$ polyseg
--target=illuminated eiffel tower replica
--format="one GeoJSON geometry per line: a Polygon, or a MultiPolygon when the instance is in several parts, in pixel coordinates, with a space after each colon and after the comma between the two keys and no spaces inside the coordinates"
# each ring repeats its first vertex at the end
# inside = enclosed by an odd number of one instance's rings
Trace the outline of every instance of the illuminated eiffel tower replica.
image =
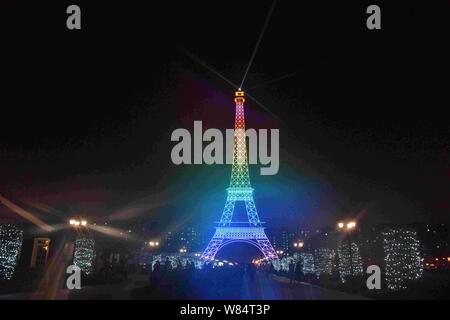
{"type": "Polygon", "coordinates": [[[234,140],[233,160],[230,186],[227,189],[227,198],[223,213],[214,235],[201,257],[206,260],[213,260],[218,251],[225,246],[231,243],[238,242],[243,242],[251,244],[260,250],[268,261],[279,258],[266,235],[255,206],[253,195],[253,189],[250,183],[249,171],[247,159],[247,153],[245,127],[244,104],[245,100],[244,96],[244,92],[239,89],[235,94],[234,100],[236,104],[234,140]],[[244,201],[248,218],[248,222],[232,222],[233,213],[236,201],[244,201]]]}

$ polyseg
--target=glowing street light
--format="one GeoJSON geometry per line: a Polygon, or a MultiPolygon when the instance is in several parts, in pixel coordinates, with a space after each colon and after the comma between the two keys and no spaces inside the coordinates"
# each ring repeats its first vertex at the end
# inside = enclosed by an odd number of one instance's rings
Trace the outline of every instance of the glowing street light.
{"type": "Polygon", "coordinates": [[[187,249],[186,248],[183,248],[179,249],[179,252],[182,253],[186,253],[187,251],[187,249]]]}
{"type": "Polygon", "coordinates": [[[346,231],[350,231],[356,228],[356,222],[352,220],[345,222],[340,222],[337,224],[338,230],[346,231]]]}
{"type": "Polygon", "coordinates": [[[159,242],[155,241],[150,241],[149,244],[150,247],[158,247],[159,246],[159,242]]]}
{"type": "Polygon", "coordinates": [[[304,243],[303,241],[299,241],[294,243],[294,247],[295,247],[299,249],[300,249],[304,247],[304,243]]]}
{"type": "Polygon", "coordinates": [[[70,225],[77,227],[81,225],[82,226],[87,226],[87,221],[85,220],[70,219],[69,222],[70,225]]]}
{"type": "Polygon", "coordinates": [[[347,226],[347,229],[351,229],[350,230],[356,227],[356,222],[352,221],[348,222],[346,226],[347,226]]]}

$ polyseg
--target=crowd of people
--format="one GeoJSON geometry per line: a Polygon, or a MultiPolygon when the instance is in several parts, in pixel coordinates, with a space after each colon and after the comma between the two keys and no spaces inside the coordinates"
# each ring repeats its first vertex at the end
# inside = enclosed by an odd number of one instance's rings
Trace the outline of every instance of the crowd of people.
{"type": "Polygon", "coordinates": [[[188,298],[218,298],[238,296],[241,292],[242,283],[255,281],[257,270],[253,264],[235,265],[224,264],[220,266],[209,263],[205,263],[200,268],[196,268],[194,262],[190,261],[183,263],[180,260],[172,261],[168,258],[164,260],[155,262],[149,273],[149,285],[144,289],[140,289],[135,292],[135,298],[143,297],[164,298],[173,298],[177,299],[188,298]]]}
{"type": "Polygon", "coordinates": [[[113,279],[121,279],[126,280],[128,277],[129,268],[128,263],[128,259],[125,257],[120,257],[119,261],[110,259],[103,255],[100,255],[95,262],[95,272],[94,274],[97,279],[107,281],[113,279]]]}

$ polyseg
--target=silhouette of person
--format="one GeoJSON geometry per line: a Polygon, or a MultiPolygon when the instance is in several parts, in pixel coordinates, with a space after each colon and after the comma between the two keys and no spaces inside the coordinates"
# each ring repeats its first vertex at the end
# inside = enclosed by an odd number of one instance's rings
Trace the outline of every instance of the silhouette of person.
{"type": "Polygon", "coordinates": [[[166,273],[172,271],[172,264],[169,258],[170,257],[166,257],[166,259],[164,265],[164,272],[166,273]]]}
{"type": "Polygon", "coordinates": [[[290,279],[290,283],[293,283],[294,282],[295,272],[295,264],[292,262],[290,262],[288,266],[288,276],[290,279]]]}

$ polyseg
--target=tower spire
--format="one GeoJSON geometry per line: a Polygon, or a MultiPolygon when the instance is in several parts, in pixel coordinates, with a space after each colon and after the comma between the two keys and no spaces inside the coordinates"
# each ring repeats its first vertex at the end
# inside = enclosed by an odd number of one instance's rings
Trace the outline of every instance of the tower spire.
{"type": "Polygon", "coordinates": [[[240,90],[235,92],[235,96],[234,100],[236,105],[235,110],[234,142],[233,153],[233,159],[230,188],[251,188],[249,173],[247,157],[246,137],[244,105],[245,99],[244,92],[240,90]]]}

